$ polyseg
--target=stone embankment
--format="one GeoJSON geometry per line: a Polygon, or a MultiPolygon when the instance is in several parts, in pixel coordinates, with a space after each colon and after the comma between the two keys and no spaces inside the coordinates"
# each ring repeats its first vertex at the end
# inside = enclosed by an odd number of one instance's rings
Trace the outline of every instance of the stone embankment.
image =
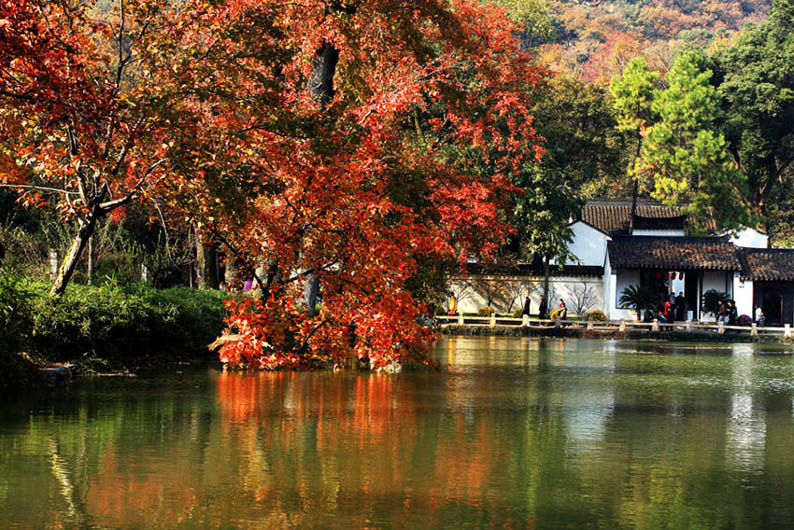
{"type": "Polygon", "coordinates": [[[716,342],[723,343],[727,342],[770,343],[793,343],[792,338],[779,335],[767,335],[753,336],[749,333],[733,332],[722,333],[698,331],[652,331],[636,329],[627,329],[621,332],[617,329],[605,330],[565,327],[487,326],[461,325],[449,324],[440,327],[440,333],[445,335],[464,336],[530,337],[547,337],[570,338],[648,340],[658,340],[682,342],[716,342]]]}

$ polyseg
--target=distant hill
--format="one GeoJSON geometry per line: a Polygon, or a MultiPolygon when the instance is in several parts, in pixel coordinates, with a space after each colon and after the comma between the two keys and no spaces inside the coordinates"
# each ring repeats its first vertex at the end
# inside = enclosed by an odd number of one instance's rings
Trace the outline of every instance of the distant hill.
{"type": "Polygon", "coordinates": [[[541,63],[558,71],[569,72],[588,81],[603,84],[623,68],[630,58],[642,54],[653,68],[663,71],[667,69],[676,51],[684,47],[697,47],[706,50],[729,43],[732,35],[749,23],[755,23],[765,20],[771,7],[771,0],[547,0],[495,0],[507,7],[512,15],[526,30],[525,41],[528,46],[536,49],[541,63]]]}

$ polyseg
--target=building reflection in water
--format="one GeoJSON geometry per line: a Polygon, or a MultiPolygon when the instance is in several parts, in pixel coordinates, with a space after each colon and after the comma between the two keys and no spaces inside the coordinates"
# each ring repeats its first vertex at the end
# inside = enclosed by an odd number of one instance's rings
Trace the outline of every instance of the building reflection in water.
{"type": "Polygon", "coordinates": [[[738,344],[733,347],[732,378],[732,387],[731,404],[726,431],[726,458],[733,469],[746,472],[757,472],[763,469],[765,456],[765,444],[767,429],[763,403],[754,406],[754,378],[755,359],[751,345],[738,344]]]}

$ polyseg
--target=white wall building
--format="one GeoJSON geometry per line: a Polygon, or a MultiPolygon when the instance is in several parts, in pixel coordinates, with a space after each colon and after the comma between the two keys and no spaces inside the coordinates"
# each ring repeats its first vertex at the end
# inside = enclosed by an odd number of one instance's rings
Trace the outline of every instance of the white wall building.
{"type": "MultiPolygon", "coordinates": [[[[631,224],[631,200],[601,199],[587,202],[577,218],[569,225],[573,234],[569,249],[574,257],[561,266],[552,264],[549,309],[556,307],[558,298],[563,298],[571,315],[599,309],[611,320],[636,319],[634,308],[621,307],[620,296],[629,285],[649,288],[658,298],[659,307],[668,296],[684,295],[683,311],[675,317],[714,320],[714,315],[702,314],[701,303],[705,292],[713,289],[735,300],[739,314],[753,316],[755,306],[761,305],[770,323],[794,322],[794,250],[768,250],[768,235],[754,229],[743,229],[739,233],[690,238],[686,234],[686,218],[679,209],[650,200],[639,200],[635,216],[631,224]]],[[[524,296],[531,296],[531,313],[536,314],[543,287],[542,269],[536,264],[522,264],[498,275],[485,276],[474,271],[470,276],[452,281],[453,291],[458,291],[460,311],[473,313],[486,304],[505,314],[523,306],[524,296]],[[497,297],[492,294],[501,289],[506,292],[497,297]]]]}

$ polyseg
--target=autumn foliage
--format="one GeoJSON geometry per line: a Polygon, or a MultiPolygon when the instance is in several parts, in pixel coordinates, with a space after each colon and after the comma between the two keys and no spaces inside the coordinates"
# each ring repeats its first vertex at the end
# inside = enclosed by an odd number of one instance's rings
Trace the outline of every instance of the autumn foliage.
{"type": "Polygon", "coordinates": [[[4,146],[22,173],[4,173],[5,181],[28,187],[25,199],[36,203],[46,188],[57,195],[63,216],[79,221],[80,231],[73,247],[76,260],[96,221],[132,200],[167,202],[174,215],[190,223],[255,280],[257,296],[230,301],[228,327],[239,339],[223,346],[223,362],[266,368],[310,366],[319,361],[346,364],[365,358],[374,369],[408,357],[422,357],[431,335],[417,322],[439,296],[439,272],[451,264],[492,257],[508,233],[512,196],[511,173],[537,161],[543,153],[530,116],[533,90],[546,74],[518,44],[516,29],[501,10],[472,1],[328,0],[238,0],[166,2],[120,1],[107,13],[90,2],[76,4],[2,0],[0,15],[0,64],[3,113],[17,121],[20,130],[4,129],[4,146]]]}
{"type": "Polygon", "coordinates": [[[192,16],[180,19],[170,41],[175,53],[199,59],[179,61],[162,83],[186,83],[199,89],[181,104],[196,118],[195,127],[185,135],[178,174],[170,190],[175,201],[233,256],[255,271],[259,297],[230,302],[229,330],[240,338],[222,347],[222,361],[266,368],[307,366],[318,360],[344,364],[366,358],[374,369],[409,356],[422,356],[430,337],[417,321],[438,294],[422,274],[445,263],[494,254],[509,229],[506,214],[513,191],[508,174],[542,154],[528,110],[533,87],[544,74],[518,46],[511,25],[501,12],[466,2],[404,2],[383,0],[363,2],[228,2],[209,8],[196,3],[192,16]],[[319,287],[320,310],[305,302],[314,280],[319,287]]]}
{"type": "Polygon", "coordinates": [[[0,5],[0,120],[0,152],[10,163],[0,173],[0,184],[18,189],[25,205],[46,206],[45,196],[52,196],[63,219],[76,222],[78,230],[70,249],[64,257],[52,291],[55,296],[62,294],[82,253],[98,222],[126,203],[153,198],[172,158],[169,152],[170,133],[178,124],[178,119],[168,113],[171,102],[152,88],[153,77],[142,52],[165,36],[163,2],[138,0],[120,1],[111,13],[99,13],[92,2],[48,2],[36,0],[1,0],[0,5]]]}

